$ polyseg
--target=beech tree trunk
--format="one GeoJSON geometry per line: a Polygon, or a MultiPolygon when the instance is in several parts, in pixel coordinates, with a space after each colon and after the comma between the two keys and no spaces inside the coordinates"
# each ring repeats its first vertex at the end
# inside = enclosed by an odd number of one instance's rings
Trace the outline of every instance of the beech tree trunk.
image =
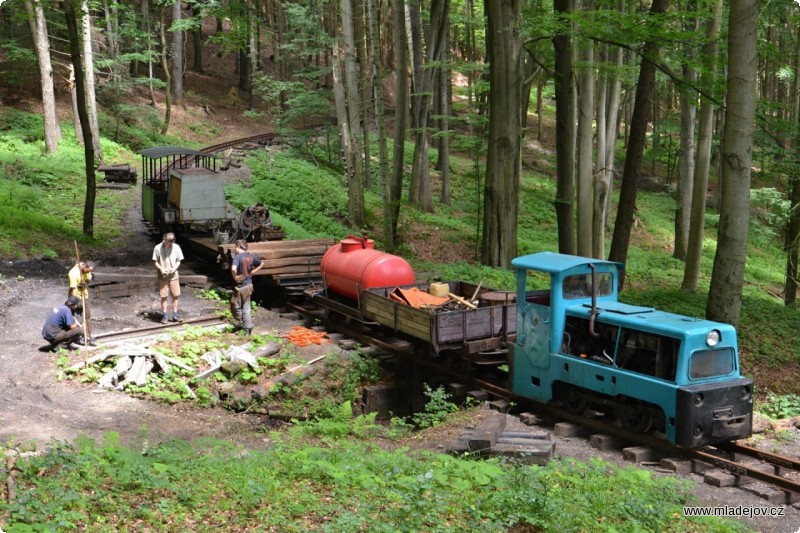
{"type": "Polygon", "coordinates": [[[182,19],[182,4],[181,0],[174,0],[172,7],[172,84],[173,99],[176,106],[184,106],[183,75],[184,46],[183,45],[183,32],[180,28],[180,24],[182,19]]]}
{"type": "Polygon", "coordinates": [[[490,63],[489,120],[489,131],[484,199],[484,222],[482,244],[482,262],[489,266],[509,268],[517,252],[517,221],[519,197],[521,118],[519,101],[521,86],[519,59],[521,44],[518,31],[520,4],[518,0],[484,0],[484,7],[487,18],[487,57],[490,63]]]}
{"type": "MultiPolygon", "coordinates": [[[[652,107],[652,99],[655,82],[655,64],[649,59],[658,57],[659,49],[658,43],[654,41],[647,41],[644,46],[631,121],[630,132],[615,224],[610,251],[610,260],[622,263],[626,262],[635,210],[644,146],[646,141],[649,118],[652,107]]],[[[653,0],[650,11],[651,15],[664,14],[668,5],[668,0],[653,0]]],[[[621,290],[624,284],[624,269],[620,275],[619,286],[621,290]]]]}
{"type": "Polygon", "coordinates": [[[88,114],[91,130],[94,154],[98,164],[102,164],[103,160],[102,150],[100,140],[98,117],[96,106],[95,83],[91,29],[91,23],[88,5],[88,1],[84,0],[81,5],[82,36],[81,41],[83,54],[82,55],[84,61],[82,71],[84,86],[84,90],[86,101],[86,109],[88,114]]]}
{"type": "MultiPolygon", "coordinates": [[[[85,49],[82,45],[78,29],[77,12],[75,4],[78,0],[64,0],[64,9],[70,47],[70,52],[72,63],[75,69],[75,83],[78,111],[84,142],[84,149],[86,180],[86,193],[83,217],[83,234],[89,238],[93,238],[93,217],[96,193],[95,166],[95,156],[93,136],[88,109],[88,99],[86,93],[83,58],[81,53],[85,49]]],[[[82,18],[86,18],[83,11],[82,18]]],[[[79,8],[83,7],[83,3],[79,8]]]]}
{"type": "MultiPolygon", "coordinates": [[[[383,210],[385,231],[388,227],[391,234],[391,215],[389,207],[391,200],[390,188],[391,178],[389,171],[389,163],[385,121],[385,112],[383,98],[383,70],[380,52],[380,34],[378,28],[378,16],[374,0],[366,0],[367,6],[369,43],[372,74],[372,84],[375,119],[378,138],[379,172],[384,202],[383,210]]],[[[393,237],[387,240],[393,243],[393,237]]]]}
{"type": "Polygon", "coordinates": [[[57,151],[59,141],[63,138],[57,112],[54,89],[53,72],[50,55],[48,33],[43,8],[40,0],[25,0],[25,7],[27,11],[29,23],[39,66],[41,84],[44,124],[45,149],[47,153],[53,153],[57,151]]]}
{"type": "MultiPolygon", "coordinates": [[[[574,186],[575,168],[575,134],[576,130],[575,119],[574,95],[575,87],[572,72],[572,44],[570,34],[562,31],[553,37],[555,60],[554,77],[556,104],[556,195],[554,202],[558,229],[558,244],[560,253],[575,254],[574,186]]],[[[553,0],[554,11],[557,17],[569,16],[574,9],[573,0],[553,0]]]]}
{"type": "Polygon", "coordinates": [[[395,73],[395,107],[392,172],[384,187],[385,204],[384,208],[385,218],[384,222],[387,244],[390,250],[394,251],[397,245],[397,228],[399,217],[402,186],[404,171],[404,148],[407,123],[408,95],[408,58],[406,44],[405,11],[405,0],[393,0],[392,9],[394,29],[395,73]]]}
{"type": "MultiPolygon", "coordinates": [[[[703,242],[705,235],[705,210],[711,160],[714,124],[714,104],[704,97],[701,101],[698,123],[698,134],[694,172],[688,241],[684,272],[681,288],[687,291],[696,291],[699,283],[703,242]]],[[[723,0],[716,0],[712,6],[712,14],[706,30],[706,40],[702,52],[703,73],[700,84],[705,87],[711,87],[717,78],[717,61],[719,53],[719,36],[723,5],[723,0]]]]}
{"type": "MultiPolygon", "coordinates": [[[[695,124],[697,112],[697,93],[693,88],[681,84],[680,88],[681,126],[679,162],[679,175],[676,193],[675,238],[673,257],[682,260],[686,258],[688,243],[695,160],[695,124]]],[[[689,85],[694,85],[697,80],[697,69],[693,66],[694,58],[693,48],[688,45],[684,47],[683,66],[683,76],[689,85]]],[[[695,31],[699,30],[699,21],[696,17],[686,30],[695,31]]],[[[686,8],[691,12],[696,11],[696,3],[692,0],[686,8]]]]}
{"type": "Polygon", "coordinates": [[[192,70],[199,73],[204,73],[203,64],[202,16],[202,9],[196,6],[190,9],[191,16],[198,18],[198,25],[197,29],[192,31],[193,41],[193,63],[192,70]]]}
{"type": "Polygon", "coordinates": [[[753,135],[755,122],[757,73],[758,63],[757,47],[759,6],[757,0],[736,0],[729,5],[728,70],[726,96],[725,127],[721,147],[721,199],[717,246],[711,280],[706,312],[707,318],[738,326],[741,308],[748,235],[750,180],[753,135]]]}
{"type": "Polygon", "coordinates": [[[166,78],[165,89],[165,115],[164,124],[161,131],[161,135],[166,135],[170,126],[172,102],[172,86],[173,88],[171,70],[168,57],[168,50],[166,38],[166,29],[164,9],[162,7],[161,16],[161,21],[159,29],[159,33],[161,42],[161,62],[163,71],[166,78]]]}
{"type": "MultiPolygon", "coordinates": [[[[577,254],[586,257],[591,257],[593,248],[592,243],[592,181],[593,173],[592,169],[593,151],[594,87],[594,46],[592,40],[584,39],[580,46],[580,61],[582,66],[579,73],[577,147],[577,254]]],[[[582,8],[586,11],[592,11],[592,0],[584,0],[582,8]]]]}
{"type": "MultiPolygon", "coordinates": [[[[784,305],[789,306],[795,306],[797,298],[798,280],[798,260],[800,256],[800,179],[796,176],[791,176],[789,198],[791,208],[785,238],[785,249],[787,254],[786,267],[786,276],[784,288],[784,305]]],[[[800,153],[800,79],[795,75],[793,89],[792,119],[794,126],[793,136],[791,143],[795,154],[800,153]]],[[[794,52],[794,63],[795,73],[800,67],[800,41],[796,41],[794,52]]]]}

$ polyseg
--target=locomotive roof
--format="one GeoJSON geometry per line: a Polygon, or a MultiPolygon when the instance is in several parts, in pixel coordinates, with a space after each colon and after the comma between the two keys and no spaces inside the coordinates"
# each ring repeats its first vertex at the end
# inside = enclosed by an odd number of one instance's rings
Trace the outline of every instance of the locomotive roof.
{"type": "Polygon", "coordinates": [[[597,266],[602,265],[612,265],[618,270],[622,270],[625,264],[604,260],[550,252],[540,252],[534,254],[518,257],[512,261],[512,266],[516,268],[521,268],[546,272],[551,274],[555,274],[583,265],[593,264],[597,266]]]}
{"type": "MultiPolygon", "coordinates": [[[[598,320],[630,326],[637,324],[650,326],[653,330],[672,334],[676,337],[698,335],[705,335],[710,329],[717,329],[723,332],[735,331],[734,327],[729,324],[722,323],[700,318],[686,316],[655,309],[650,307],[636,306],[615,301],[597,300],[598,320]]],[[[567,311],[588,317],[591,310],[591,304],[584,303],[570,306],[567,311]]]]}
{"type": "Polygon", "coordinates": [[[139,152],[143,157],[154,159],[158,159],[164,157],[189,155],[216,158],[214,154],[199,151],[187,148],[174,146],[158,146],[144,149],[139,152]]]}

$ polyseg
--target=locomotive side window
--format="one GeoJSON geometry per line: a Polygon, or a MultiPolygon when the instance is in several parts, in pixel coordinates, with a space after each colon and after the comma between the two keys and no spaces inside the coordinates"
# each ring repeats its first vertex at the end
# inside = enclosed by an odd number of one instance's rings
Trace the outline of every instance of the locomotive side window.
{"type": "Polygon", "coordinates": [[[655,334],[623,328],[621,333],[617,364],[621,368],[635,372],[671,381],[675,380],[677,363],[680,346],[680,340],[655,334]]]}
{"type": "MultiPolygon", "coordinates": [[[[566,276],[562,283],[562,292],[565,299],[587,298],[592,296],[592,283],[590,274],[581,274],[577,275],[566,276]]],[[[612,286],[612,273],[600,273],[596,275],[597,296],[606,296],[611,294],[612,286]]]]}
{"type": "Polygon", "coordinates": [[[562,353],[576,356],[580,358],[609,365],[614,364],[614,355],[619,327],[615,325],[599,322],[595,322],[595,332],[597,336],[591,336],[589,320],[568,315],[561,349],[562,353]]]}
{"type": "Polygon", "coordinates": [[[689,375],[690,379],[698,379],[728,375],[734,371],[734,353],[732,348],[723,348],[725,349],[699,351],[692,354],[689,369],[689,375]]]}

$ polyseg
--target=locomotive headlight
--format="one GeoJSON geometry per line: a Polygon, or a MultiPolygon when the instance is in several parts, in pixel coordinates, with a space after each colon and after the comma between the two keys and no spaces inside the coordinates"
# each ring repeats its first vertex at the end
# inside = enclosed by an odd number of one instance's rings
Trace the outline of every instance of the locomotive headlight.
{"type": "Polygon", "coordinates": [[[713,330],[708,333],[706,338],[706,342],[709,347],[715,347],[719,343],[721,339],[721,333],[717,330],[713,330]]]}

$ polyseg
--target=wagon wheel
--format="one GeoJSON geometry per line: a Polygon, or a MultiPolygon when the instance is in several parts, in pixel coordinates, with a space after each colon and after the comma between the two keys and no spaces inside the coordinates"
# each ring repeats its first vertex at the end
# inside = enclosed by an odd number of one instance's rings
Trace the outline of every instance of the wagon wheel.
{"type": "Polygon", "coordinates": [[[472,368],[472,362],[468,357],[464,357],[460,354],[456,353],[452,353],[450,356],[450,366],[458,373],[464,375],[468,374],[472,368]]]}
{"type": "Polygon", "coordinates": [[[652,428],[653,422],[651,413],[647,411],[644,405],[637,402],[625,406],[617,410],[617,416],[621,422],[624,428],[632,432],[639,433],[646,433],[652,428]]]}
{"type": "Polygon", "coordinates": [[[573,387],[567,387],[562,394],[562,401],[566,410],[577,415],[583,414],[590,405],[590,401],[585,396],[581,394],[579,390],[573,387]]]}

